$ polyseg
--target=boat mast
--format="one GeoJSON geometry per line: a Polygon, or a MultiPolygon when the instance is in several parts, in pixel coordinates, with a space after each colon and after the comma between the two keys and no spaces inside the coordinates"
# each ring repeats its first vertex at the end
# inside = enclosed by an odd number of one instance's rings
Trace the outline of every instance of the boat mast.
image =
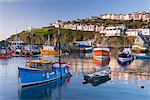
{"type": "MultiPolygon", "coordinates": [[[[59,65],[60,63],[60,24],[58,27],[58,39],[59,51],[59,65]]],[[[60,67],[61,67],[61,66],[60,65],[60,67]]]]}
{"type": "Polygon", "coordinates": [[[49,35],[48,33],[48,46],[50,46],[50,32],[48,30],[49,35]]]}
{"type": "Polygon", "coordinates": [[[123,40],[124,47],[125,49],[125,28],[123,31],[123,39],[124,41],[123,40]]]}
{"type": "Polygon", "coordinates": [[[61,66],[60,53],[60,24],[58,22],[58,39],[59,51],[59,61],[60,73],[60,77],[62,77],[62,71],[61,66]]]}

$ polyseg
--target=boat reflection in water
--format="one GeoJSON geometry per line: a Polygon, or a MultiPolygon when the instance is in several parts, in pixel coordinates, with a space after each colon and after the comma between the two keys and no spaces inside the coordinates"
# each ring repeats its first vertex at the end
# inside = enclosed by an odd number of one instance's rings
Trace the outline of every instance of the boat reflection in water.
{"type": "Polygon", "coordinates": [[[66,76],[64,77],[63,77],[59,79],[55,80],[51,82],[39,85],[32,86],[28,87],[20,88],[22,89],[18,91],[19,99],[22,100],[28,100],[32,98],[33,100],[37,100],[41,99],[45,100],[46,99],[51,99],[53,92],[57,92],[58,91],[57,95],[58,94],[59,94],[61,88],[67,85],[70,81],[70,76],[66,76]]]}
{"type": "Polygon", "coordinates": [[[84,76],[83,84],[91,83],[93,86],[96,86],[105,82],[106,82],[111,79],[109,76],[111,73],[110,67],[106,66],[107,67],[104,67],[101,69],[89,74],[85,75],[84,76]]]}
{"type": "Polygon", "coordinates": [[[117,60],[119,65],[120,65],[120,70],[121,72],[125,72],[126,71],[128,66],[133,62],[133,60],[125,61],[123,62],[119,60],[117,60]]]}
{"type": "Polygon", "coordinates": [[[84,75],[83,85],[84,84],[90,83],[94,86],[97,86],[98,85],[106,82],[111,79],[109,76],[111,72],[111,70],[109,66],[110,58],[109,56],[108,58],[102,59],[96,59],[95,57],[93,61],[94,65],[94,71],[84,75]]]}
{"type": "Polygon", "coordinates": [[[87,52],[89,53],[79,53],[79,58],[82,59],[88,59],[92,58],[93,55],[92,52],[87,52]]]}
{"type": "Polygon", "coordinates": [[[106,66],[108,66],[110,61],[110,57],[103,59],[94,59],[93,64],[94,62],[94,67],[98,68],[106,66]]]}

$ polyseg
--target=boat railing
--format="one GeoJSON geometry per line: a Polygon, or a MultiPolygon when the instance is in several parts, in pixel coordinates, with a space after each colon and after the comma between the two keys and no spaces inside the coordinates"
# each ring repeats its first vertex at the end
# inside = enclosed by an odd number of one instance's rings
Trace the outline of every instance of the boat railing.
{"type": "Polygon", "coordinates": [[[26,64],[26,68],[30,68],[38,70],[51,70],[52,68],[51,64],[47,64],[39,63],[35,63],[27,62],[26,64]]]}
{"type": "Polygon", "coordinates": [[[59,65],[59,62],[55,62],[53,63],[52,64],[52,68],[57,69],[63,68],[68,67],[66,68],[71,68],[71,66],[69,62],[65,63],[67,62],[61,62],[59,65]]]}

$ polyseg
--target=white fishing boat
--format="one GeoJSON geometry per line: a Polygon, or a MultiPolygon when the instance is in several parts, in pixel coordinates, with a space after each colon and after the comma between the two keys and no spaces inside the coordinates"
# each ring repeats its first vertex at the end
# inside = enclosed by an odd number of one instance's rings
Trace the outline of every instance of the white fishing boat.
{"type": "Polygon", "coordinates": [[[124,62],[129,61],[134,59],[134,54],[133,56],[132,52],[130,48],[124,48],[123,50],[118,53],[117,57],[119,61],[124,62]]]}

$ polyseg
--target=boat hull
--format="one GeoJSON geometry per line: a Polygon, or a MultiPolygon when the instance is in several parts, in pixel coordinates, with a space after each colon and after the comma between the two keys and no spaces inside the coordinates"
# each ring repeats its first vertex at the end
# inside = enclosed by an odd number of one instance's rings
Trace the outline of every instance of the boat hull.
{"type": "Polygon", "coordinates": [[[133,60],[133,57],[126,58],[118,57],[118,60],[122,62],[130,61],[133,60]]]}
{"type": "Polygon", "coordinates": [[[119,61],[123,62],[130,61],[134,59],[134,54],[133,56],[132,52],[130,48],[124,48],[123,50],[118,53],[117,57],[119,61]]]}
{"type": "Polygon", "coordinates": [[[11,52],[10,54],[0,54],[0,58],[8,58],[12,57],[12,56],[11,52]]]}
{"type": "Polygon", "coordinates": [[[41,55],[42,56],[53,55],[57,55],[59,53],[57,51],[53,50],[48,50],[40,49],[41,55]]]}
{"type": "Polygon", "coordinates": [[[94,48],[94,57],[97,58],[101,59],[104,58],[109,58],[110,54],[109,48],[94,48]]]}
{"type": "Polygon", "coordinates": [[[67,75],[65,74],[69,74],[69,70],[65,67],[64,68],[60,68],[51,70],[38,70],[27,68],[18,68],[19,72],[19,74],[22,88],[23,87],[32,85],[39,84],[55,80],[61,77],[67,75]]]}
{"type": "Polygon", "coordinates": [[[92,52],[92,47],[90,46],[80,46],[80,52],[88,53],[92,52]]]}

